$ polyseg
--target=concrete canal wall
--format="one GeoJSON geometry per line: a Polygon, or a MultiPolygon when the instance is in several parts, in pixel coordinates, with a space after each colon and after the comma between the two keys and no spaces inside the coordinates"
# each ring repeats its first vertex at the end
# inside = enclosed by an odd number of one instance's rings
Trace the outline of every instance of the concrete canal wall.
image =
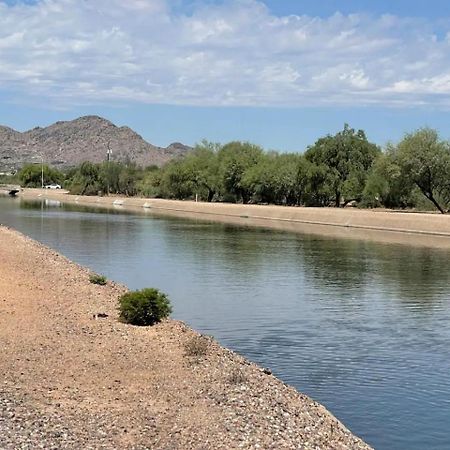
{"type": "Polygon", "coordinates": [[[26,189],[19,194],[25,199],[46,198],[65,202],[102,207],[111,207],[147,213],[168,214],[176,216],[210,220],[249,226],[257,226],[297,232],[327,235],[334,237],[341,237],[393,242],[450,248],[450,215],[427,213],[397,212],[378,210],[361,210],[353,208],[322,208],[288,207],[268,205],[248,205],[153,199],[117,197],[77,196],[54,190],[26,189]]]}

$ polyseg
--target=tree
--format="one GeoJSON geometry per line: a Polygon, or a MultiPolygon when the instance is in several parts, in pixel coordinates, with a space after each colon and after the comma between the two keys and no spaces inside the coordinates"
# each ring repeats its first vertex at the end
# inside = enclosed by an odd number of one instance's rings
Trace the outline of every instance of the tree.
{"type": "Polygon", "coordinates": [[[57,170],[52,168],[47,165],[35,164],[27,164],[22,167],[18,174],[18,177],[23,187],[41,187],[42,181],[44,185],[55,183],[61,183],[63,179],[63,174],[57,170]]]}
{"type": "Polygon", "coordinates": [[[99,181],[103,189],[106,194],[113,193],[120,194],[120,176],[123,169],[122,164],[118,162],[114,161],[105,161],[100,165],[99,174],[99,181]]]}
{"type": "Polygon", "coordinates": [[[256,165],[260,160],[263,153],[262,149],[258,146],[245,142],[234,141],[227,144],[220,149],[218,154],[221,182],[225,199],[229,198],[239,202],[248,203],[252,194],[248,189],[243,182],[244,173],[251,167],[256,165]]]}
{"type": "Polygon", "coordinates": [[[374,161],[380,152],[377,146],[369,142],[363,130],[356,131],[345,124],[343,131],[339,132],[333,136],[329,135],[318,140],[313,146],[309,148],[305,154],[307,160],[319,166],[324,166],[327,171],[326,177],[323,181],[327,183],[327,188],[333,192],[335,206],[339,208],[343,196],[345,204],[353,200],[361,200],[368,172],[374,161]]]}
{"type": "Polygon", "coordinates": [[[409,134],[406,134],[403,140],[393,150],[395,161],[398,165],[403,176],[408,180],[418,187],[421,192],[441,213],[445,213],[444,207],[448,207],[450,200],[450,184],[449,180],[450,168],[450,151],[449,144],[441,140],[436,130],[428,128],[423,128],[409,134]]]}
{"type": "Polygon", "coordinates": [[[137,184],[138,193],[146,197],[161,197],[161,189],[162,171],[159,167],[155,166],[149,166],[144,170],[143,177],[137,184]]]}
{"type": "Polygon", "coordinates": [[[184,164],[188,172],[193,193],[201,199],[211,202],[219,192],[220,188],[219,165],[217,154],[221,147],[219,144],[209,142],[205,140],[197,144],[193,151],[186,156],[184,160],[184,164]]]}
{"type": "Polygon", "coordinates": [[[143,177],[142,170],[134,163],[129,163],[125,164],[121,164],[121,170],[119,176],[119,193],[128,196],[135,196],[137,193],[137,183],[143,177]]]}
{"type": "Polygon", "coordinates": [[[305,190],[304,203],[307,206],[329,206],[332,201],[335,194],[333,190],[334,175],[330,173],[328,166],[321,164],[318,165],[310,162],[307,167],[306,178],[307,182],[305,190]]]}
{"type": "Polygon", "coordinates": [[[251,165],[245,170],[241,177],[240,184],[243,190],[248,193],[252,201],[256,203],[277,203],[276,182],[274,174],[275,155],[263,154],[255,165],[251,165]]]}
{"type": "Polygon", "coordinates": [[[176,199],[182,199],[193,198],[195,188],[190,170],[182,159],[176,159],[178,160],[173,160],[166,164],[162,172],[161,179],[159,187],[159,191],[162,197],[176,199]]]}
{"type": "Polygon", "coordinates": [[[363,205],[371,207],[376,207],[382,205],[388,208],[403,208],[416,206],[417,200],[417,189],[412,182],[403,175],[402,171],[395,158],[395,148],[390,144],[388,144],[386,151],[379,156],[374,163],[367,179],[363,194],[363,205]]]}
{"type": "Polygon", "coordinates": [[[100,168],[98,164],[95,164],[85,160],[81,165],[74,168],[68,172],[68,183],[71,193],[85,195],[96,195],[101,188],[101,183],[99,177],[100,168]]]}
{"type": "Polygon", "coordinates": [[[279,156],[278,165],[277,173],[279,174],[280,186],[280,192],[284,199],[284,203],[291,205],[297,205],[304,204],[306,199],[309,178],[308,177],[311,163],[302,155],[298,154],[287,154],[279,156]]]}
{"type": "Polygon", "coordinates": [[[298,205],[302,203],[304,199],[307,183],[307,173],[309,164],[302,155],[296,154],[280,154],[272,152],[267,154],[263,154],[257,164],[250,167],[246,170],[242,179],[242,184],[246,190],[252,193],[252,199],[257,203],[270,203],[292,205],[298,205]]]}

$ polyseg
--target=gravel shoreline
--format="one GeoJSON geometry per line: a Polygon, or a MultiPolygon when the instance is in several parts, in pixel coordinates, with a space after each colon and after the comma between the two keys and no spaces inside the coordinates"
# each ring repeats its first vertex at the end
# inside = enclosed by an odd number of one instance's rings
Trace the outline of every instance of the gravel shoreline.
{"type": "Polygon", "coordinates": [[[117,321],[117,297],[127,289],[112,282],[99,286],[89,283],[90,271],[71,262],[63,256],[11,229],[0,227],[0,372],[4,374],[0,386],[0,446],[1,450],[24,449],[303,449],[369,449],[321,405],[286,385],[263,369],[206,337],[201,337],[182,322],[168,320],[150,328],[133,327],[117,321]],[[100,313],[108,317],[97,318],[100,313]]]}

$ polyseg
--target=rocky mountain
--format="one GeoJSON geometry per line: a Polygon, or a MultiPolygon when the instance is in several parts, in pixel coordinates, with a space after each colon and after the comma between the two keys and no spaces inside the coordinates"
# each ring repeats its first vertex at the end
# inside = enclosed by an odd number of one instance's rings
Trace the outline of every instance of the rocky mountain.
{"type": "Polygon", "coordinates": [[[142,166],[155,165],[161,166],[172,158],[184,156],[191,148],[180,143],[173,143],[165,148],[155,146],[147,142],[138,134],[128,127],[118,127],[106,119],[96,116],[86,116],[70,121],[58,122],[45,128],[38,127],[22,133],[7,127],[0,126],[0,172],[4,172],[19,169],[24,163],[43,162],[58,168],[65,168],[77,165],[84,161],[99,162],[106,161],[108,151],[112,161],[132,161],[142,166]]]}

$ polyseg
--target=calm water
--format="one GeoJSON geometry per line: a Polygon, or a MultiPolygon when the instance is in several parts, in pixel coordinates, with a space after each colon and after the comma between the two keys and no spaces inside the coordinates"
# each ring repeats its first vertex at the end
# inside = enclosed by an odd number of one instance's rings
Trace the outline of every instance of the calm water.
{"type": "Polygon", "coordinates": [[[132,288],[155,286],[168,293],[174,306],[174,317],[183,320],[204,333],[212,335],[222,343],[273,371],[280,378],[324,404],[354,432],[378,449],[433,450],[450,448],[450,251],[325,238],[188,220],[91,210],[67,205],[59,207],[4,198],[0,200],[0,223],[9,225],[54,248],[68,257],[132,288]]]}

